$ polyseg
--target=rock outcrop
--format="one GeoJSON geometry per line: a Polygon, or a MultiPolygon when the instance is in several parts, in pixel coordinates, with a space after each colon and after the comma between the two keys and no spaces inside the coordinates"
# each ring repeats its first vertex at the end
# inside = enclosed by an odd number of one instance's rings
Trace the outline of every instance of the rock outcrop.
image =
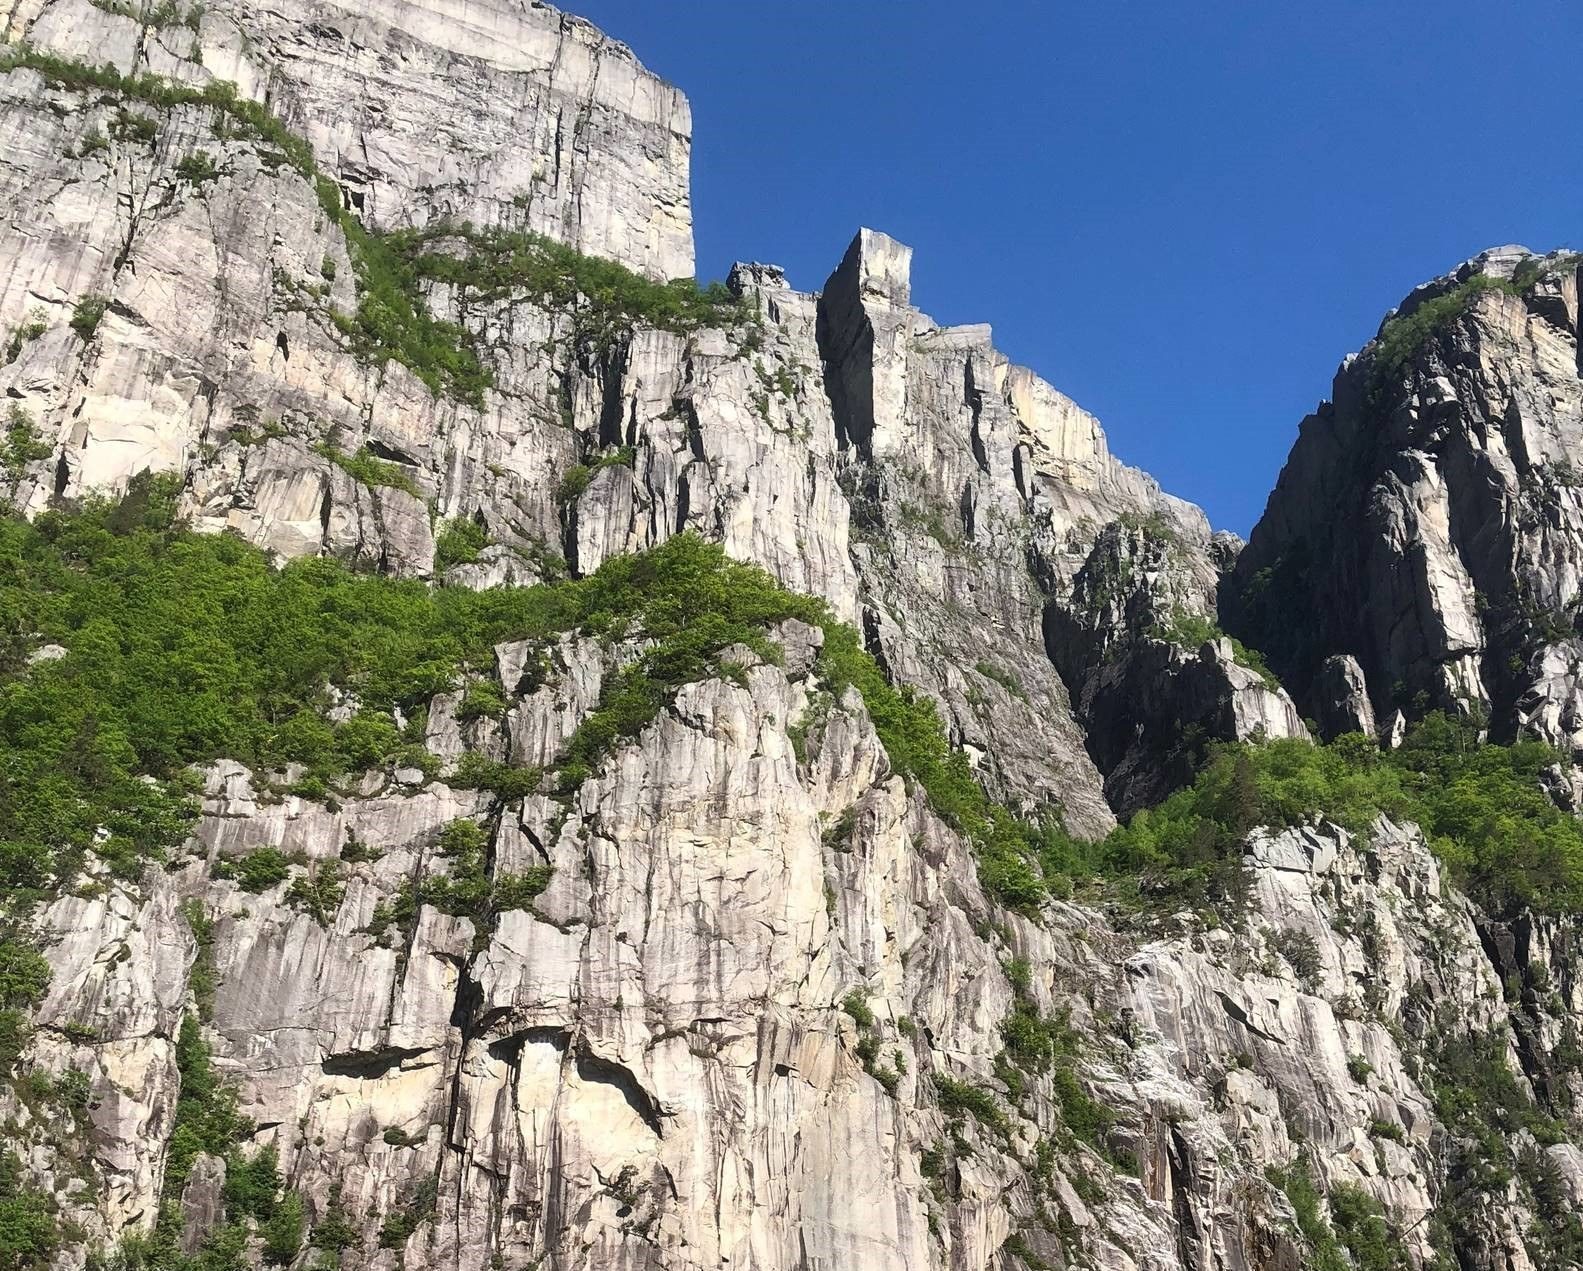
{"type": "Polygon", "coordinates": [[[1579,361],[1577,256],[1501,247],[1416,290],[1382,326],[1378,338],[1337,372],[1332,399],[1306,420],[1264,515],[1237,563],[1224,608],[1230,628],[1267,653],[1303,706],[1327,717],[1338,691],[1351,700],[1325,727],[1351,727],[1439,708],[1487,717],[1496,736],[1535,735],[1571,751],[1583,742],[1576,682],[1579,559],[1583,559],[1583,507],[1576,496],[1573,458],[1583,440],[1583,376],[1579,361]],[[1368,710],[1329,659],[1349,659],[1366,682],[1368,710]]]}

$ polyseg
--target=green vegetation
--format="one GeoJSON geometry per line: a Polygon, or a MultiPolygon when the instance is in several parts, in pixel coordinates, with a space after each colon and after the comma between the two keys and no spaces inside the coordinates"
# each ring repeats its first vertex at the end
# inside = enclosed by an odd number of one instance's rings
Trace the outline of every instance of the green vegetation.
{"type": "Polygon", "coordinates": [[[0,465],[10,473],[17,474],[30,463],[49,457],[53,448],[39,436],[31,416],[18,405],[13,403],[8,411],[4,437],[0,441],[0,465]]]}
{"type": "Polygon", "coordinates": [[[176,1044],[176,1058],[181,1081],[174,1123],[168,1143],[164,1194],[169,1198],[178,1197],[196,1159],[202,1153],[224,1157],[253,1130],[250,1123],[238,1113],[236,1090],[218,1077],[197,1018],[184,1015],[176,1044]]]}
{"type": "MultiPolygon", "coordinates": [[[[479,362],[472,337],[458,325],[433,318],[419,291],[418,276],[384,236],[370,232],[344,204],[338,186],[318,171],[310,144],[292,133],[261,104],[238,96],[235,84],[216,81],[199,88],[149,74],[124,76],[112,66],[94,67],[15,43],[0,53],[0,70],[23,65],[37,71],[57,87],[140,103],[163,111],[189,105],[217,112],[217,135],[246,137],[314,184],[324,213],[344,234],[357,279],[358,307],[352,315],[331,311],[329,315],[358,357],[377,362],[394,360],[411,369],[432,392],[477,404],[493,378],[479,362]]],[[[150,118],[123,110],[113,131],[121,138],[151,143],[157,134],[157,124],[150,118]]],[[[84,339],[90,338],[103,309],[97,314],[80,310],[72,325],[84,339]]],[[[195,167],[185,174],[178,165],[177,176],[188,179],[201,175],[195,167]]]]}
{"type": "Polygon", "coordinates": [[[218,986],[213,949],[215,939],[214,922],[197,898],[188,898],[182,902],[180,912],[192,936],[197,954],[189,976],[189,984],[200,1021],[206,1021],[212,1016],[214,995],[218,986]]]}
{"type": "Polygon", "coordinates": [[[996,1063],[996,1074],[1008,1088],[1014,1101],[1022,1098],[1026,1075],[1049,1075],[1067,1134],[1094,1149],[1116,1168],[1133,1168],[1133,1163],[1121,1158],[1111,1149],[1110,1138],[1116,1114],[1086,1093],[1077,1074],[1077,1062],[1082,1050],[1083,1038],[1070,1024],[1069,1014],[1064,1008],[1051,1017],[1042,1016],[1031,993],[1031,971],[1026,961],[1014,960],[1003,967],[1013,988],[1014,1006],[1000,1027],[1004,1048],[996,1063]]]}
{"type": "Polygon", "coordinates": [[[468,301],[530,300],[559,314],[571,314],[578,338],[606,347],[639,324],[678,332],[743,323],[747,315],[736,298],[719,282],[700,288],[694,278],[657,282],[614,262],[582,254],[541,235],[499,228],[477,229],[467,223],[442,223],[425,229],[390,235],[390,247],[417,278],[449,284],[468,301]]]}
{"type": "Polygon", "coordinates": [[[344,234],[356,278],[359,305],[351,316],[332,310],[329,316],[359,358],[376,363],[395,361],[407,367],[433,392],[481,407],[484,391],[493,385],[493,374],[480,362],[472,335],[459,325],[433,316],[420,290],[418,275],[392,244],[393,236],[370,232],[345,204],[339,186],[327,177],[310,170],[323,212],[344,234]]]}
{"type": "Polygon", "coordinates": [[[1376,339],[1370,373],[1370,392],[1377,397],[1387,384],[1432,337],[1445,329],[1476,303],[1481,295],[1492,291],[1514,296],[1525,296],[1541,278],[1576,266],[1580,256],[1564,256],[1548,264],[1541,258],[1529,258],[1518,265],[1510,280],[1477,273],[1439,296],[1422,303],[1410,313],[1390,318],[1382,326],[1376,339]]]}
{"type": "Polygon", "coordinates": [[[196,186],[200,186],[219,177],[219,170],[212,155],[200,151],[186,156],[177,163],[175,173],[178,179],[196,186]]]}
{"type": "Polygon", "coordinates": [[[349,455],[328,443],[320,443],[314,447],[315,451],[346,472],[356,480],[372,488],[394,488],[421,499],[421,492],[412,480],[404,466],[394,462],[379,459],[367,446],[361,447],[355,454],[349,455]]]}
{"type": "Polygon", "coordinates": [[[381,1248],[394,1249],[402,1247],[419,1226],[433,1217],[438,1195],[437,1180],[432,1176],[421,1181],[413,1194],[400,1209],[395,1209],[385,1218],[380,1231],[379,1241],[381,1248]]]}
{"type": "Polygon", "coordinates": [[[879,1022],[868,1005],[866,991],[854,990],[845,995],[840,1007],[856,1024],[858,1035],[855,1052],[866,1073],[872,1077],[891,1095],[895,1095],[902,1075],[907,1069],[905,1055],[899,1047],[892,1052],[893,1066],[886,1066],[880,1061],[881,1031],[879,1022]]]}
{"type": "Polygon", "coordinates": [[[458,719],[462,722],[470,722],[482,718],[497,718],[504,714],[507,707],[506,699],[495,680],[476,680],[468,684],[457,712],[458,719]]]}
{"type": "Polygon", "coordinates": [[[1271,691],[1280,688],[1279,681],[1267,666],[1261,654],[1227,633],[1209,617],[1195,614],[1179,608],[1172,612],[1170,619],[1151,628],[1148,635],[1194,652],[1210,641],[1229,640],[1236,664],[1256,672],[1271,691]]]}
{"type": "Polygon", "coordinates": [[[278,849],[268,847],[252,851],[238,858],[220,862],[216,870],[217,876],[235,879],[242,890],[255,894],[261,893],[278,885],[288,879],[293,861],[278,849]]]}
{"type": "Polygon", "coordinates": [[[995,664],[987,661],[979,661],[974,668],[979,675],[999,685],[1014,697],[1026,702],[1028,700],[1026,692],[1020,681],[1014,674],[995,664]]]}
{"type": "Polygon", "coordinates": [[[250,1235],[259,1237],[265,1263],[287,1266],[300,1250],[306,1225],[302,1198],[284,1187],[273,1146],[248,1154],[243,1146],[255,1127],[238,1113],[236,1088],[220,1080],[197,1020],[190,1014],[183,1019],[177,1042],[177,1062],[181,1081],[160,1203],[152,1233],[127,1236],[105,1263],[116,1271],[245,1271],[250,1235]],[[179,1199],[199,1155],[219,1156],[226,1164],[220,1218],[194,1254],[182,1253],[184,1219],[179,1199]]]}
{"type": "Polygon", "coordinates": [[[571,465],[564,474],[557,489],[557,500],[564,506],[572,504],[581,496],[597,473],[605,467],[614,466],[633,467],[636,458],[635,451],[632,446],[622,446],[605,454],[594,457],[590,462],[571,465]]]}
{"type": "Polygon", "coordinates": [[[482,550],[488,544],[488,534],[484,526],[471,518],[457,518],[445,522],[436,538],[435,569],[438,574],[454,566],[476,562],[482,550]]]}
{"type": "MultiPolygon", "coordinates": [[[[1397,750],[1384,752],[1363,736],[1345,736],[1324,747],[1296,740],[1216,748],[1192,785],[1138,815],[1099,844],[1076,843],[1049,826],[1042,831],[1040,853],[1046,875],[1117,878],[1181,904],[1239,904],[1243,895],[1241,844],[1247,831],[1258,825],[1294,826],[1324,816],[1354,831],[1365,831],[1379,814],[1419,823],[1454,881],[1493,913],[1504,915],[1524,906],[1555,914],[1583,910],[1583,824],[1556,807],[1544,792],[1540,776],[1560,758],[1538,741],[1505,746],[1479,743],[1474,726],[1436,712],[1420,723],[1397,750]]],[[[1286,953],[1300,975],[1317,973],[1295,945],[1286,953]]]]}
{"type": "Polygon", "coordinates": [[[136,0],[89,0],[94,6],[107,12],[131,18],[139,22],[146,28],[159,29],[184,26],[196,31],[206,10],[204,3],[195,3],[186,7],[173,0],[136,0]]]}
{"type": "Polygon", "coordinates": [[[485,830],[474,821],[463,819],[452,823],[440,834],[438,853],[447,860],[447,872],[426,875],[415,882],[404,882],[393,901],[377,906],[368,929],[377,936],[384,936],[392,925],[407,935],[416,921],[418,904],[427,904],[449,915],[470,918],[482,939],[499,913],[515,909],[527,909],[548,886],[553,872],[548,866],[534,867],[520,874],[490,871],[487,859],[488,839],[485,830]]]}
{"type": "Polygon", "coordinates": [[[29,1185],[20,1160],[10,1149],[0,1149],[0,1266],[9,1271],[43,1271],[52,1265],[54,1255],[68,1233],[62,1230],[53,1198],[29,1185]]]}
{"type": "Polygon", "coordinates": [[[1343,1184],[1333,1188],[1327,1197],[1332,1219],[1327,1221],[1322,1211],[1321,1197],[1305,1166],[1299,1163],[1282,1170],[1270,1169],[1269,1181],[1284,1192],[1293,1208],[1300,1233],[1310,1249],[1312,1271],[1390,1271],[1406,1265],[1405,1256],[1379,1204],[1356,1186],[1343,1184]]]}
{"type": "Polygon", "coordinates": [[[339,909],[345,890],[341,861],[327,860],[314,865],[307,873],[294,879],[285,896],[288,904],[311,916],[320,926],[329,927],[339,909]]]}
{"type": "Polygon", "coordinates": [[[867,1002],[867,994],[860,990],[854,990],[844,997],[841,1005],[844,1012],[853,1019],[859,1028],[865,1030],[875,1028],[876,1018],[867,1002]]]}
{"type": "Polygon", "coordinates": [[[4,356],[0,360],[0,364],[8,365],[16,360],[24,346],[43,335],[48,329],[48,324],[41,312],[35,311],[23,324],[14,329],[6,344],[4,356]]]}
{"type": "Polygon", "coordinates": [[[108,307],[108,299],[100,295],[89,295],[80,299],[75,305],[69,324],[72,329],[84,342],[91,341],[108,307]]]}
{"type": "Polygon", "coordinates": [[[1009,1122],[1001,1105],[991,1091],[967,1082],[958,1081],[943,1074],[936,1074],[933,1079],[939,1108],[949,1117],[954,1118],[966,1114],[993,1132],[1003,1135],[1009,1132],[1009,1122]]]}

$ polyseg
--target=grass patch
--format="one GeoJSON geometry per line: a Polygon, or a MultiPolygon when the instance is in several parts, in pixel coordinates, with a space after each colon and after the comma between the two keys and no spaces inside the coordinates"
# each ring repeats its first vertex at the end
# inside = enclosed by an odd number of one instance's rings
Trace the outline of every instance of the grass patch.
{"type": "Polygon", "coordinates": [[[315,452],[346,472],[354,479],[371,488],[391,488],[400,490],[420,500],[423,496],[403,465],[379,459],[366,445],[350,455],[327,443],[320,443],[314,447],[315,452]]]}

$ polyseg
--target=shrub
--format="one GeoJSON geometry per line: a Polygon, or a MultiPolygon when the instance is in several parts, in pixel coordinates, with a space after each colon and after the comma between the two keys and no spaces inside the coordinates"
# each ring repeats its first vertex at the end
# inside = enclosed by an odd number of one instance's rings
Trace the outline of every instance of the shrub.
{"type": "Polygon", "coordinates": [[[1208,642],[1221,640],[1229,641],[1235,663],[1258,674],[1267,688],[1273,691],[1280,687],[1279,681],[1267,665],[1262,655],[1228,634],[1213,619],[1178,608],[1172,612],[1169,620],[1151,627],[1148,635],[1194,652],[1208,642]]]}
{"type": "Polygon", "coordinates": [[[934,1085],[939,1106],[948,1116],[969,1115],[996,1133],[1005,1133],[1008,1128],[1006,1116],[992,1093],[973,1084],[958,1081],[942,1074],[935,1074],[934,1085]]]}
{"type": "Polygon", "coordinates": [[[627,445],[608,453],[595,457],[590,462],[573,464],[563,475],[557,487],[557,501],[564,506],[571,505],[577,501],[599,471],[607,467],[616,466],[632,467],[635,462],[635,450],[627,445]]]}
{"type": "Polygon", "coordinates": [[[199,151],[185,156],[176,164],[175,175],[179,180],[200,187],[207,182],[218,178],[219,171],[212,156],[206,152],[199,151]]]}
{"type": "Polygon", "coordinates": [[[0,445],[0,465],[15,474],[32,462],[49,457],[53,448],[40,438],[31,416],[18,405],[13,404],[8,411],[4,438],[0,445]]]}
{"type": "Polygon", "coordinates": [[[506,712],[507,702],[499,686],[492,680],[478,680],[469,683],[457,712],[458,719],[463,722],[470,722],[482,718],[497,718],[506,712]]]}
{"type": "MultiPolygon", "coordinates": [[[[1394,752],[1381,752],[1373,742],[1355,734],[1323,746],[1296,739],[1216,747],[1191,787],[1140,813],[1100,844],[1072,856],[1058,837],[1045,868],[1143,878],[1168,898],[1235,898],[1241,871],[1241,842],[1253,826],[1292,827],[1323,817],[1363,834],[1379,815],[1418,822],[1454,882],[1499,916],[1527,907],[1550,913],[1576,912],[1583,907],[1583,824],[1556,807],[1543,790],[1541,775],[1559,759],[1547,745],[1525,741],[1507,747],[1480,742],[1473,726],[1438,713],[1427,716],[1394,752]]],[[[1292,947],[1304,971],[1313,970],[1303,950],[1292,947]]]]}
{"type": "Polygon", "coordinates": [[[197,1020],[188,1014],[182,1020],[175,1049],[180,1085],[175,1116],[167,1147],[164,1197],[178,1198],[199,1153],[225,1157],[251,1130],[251,1123],[237,1113],[235,1088],[221,1082],[212,1065],[209,1049],[197,1020]]]}
{"type": "Polygon", "coordinates": [[[26,1010],[38,1004],[48,991],[52,973],[47,962],[38,951],[14,938],[0,940],[0,1008],[26,1010]]]}
{"type": "Polygon", "coordinates": [[[1288,962],[1301,985],[1310,992],[1316,985],[1323,969],[1319,947],[1314,937],[1306,931],[1284,929],[1277,933],[1273,941],[1276,951],[1288,962]]]}
{"type": "Polygon", "coordinates": [[[345,885],[341,875],[341,864],[339,860],[326,860],[314,867],[309,874],[295,879],[286,894],[286,902],[312,916],[319,925],[327,927],[332,923],[344,897],[345,885]]]}
{"type": "Polygon", "coordinates": [[[731,293],[718,283],[702,288],[691,278],[658,283],[612,261],[585,255],[541,235],[500,229],[478,230],[467,224],[448,223],[392,237],[392,246],[419,278],[447,283],[473,299],[525,298],[573,317],[578,340],[606,346],[639,324],[681,332],[707,327],[741,324],[748,315],[731,293]],[[443,245],[451,250],[426,251],[430,245],[443,245]]]}
{"type": "Polygon", "coordinates": [[[0,1265],[11,1271],[44,1271],[52,1265],[55,1254],[62,1242],[63,1234],[53,1198],[29,1185],[20,1160],[9,1148],[0,1148],[0,1265]]]}
{"type": "Polygon", "coordinates": [[[534,768],[518,768],[490,759],[477,751],[468,751],[462,755],[448,783],[458,789],[482,789],[490,791],[503,801],[512,802],[537,792],[542,779],[541,770],[534,768]]]}
{"type": "Polygon", "coordinates": [[[256,894],[273,888],[290,876],[291,860],[277,848],[267,847],[255,850],[235,859],[222,862],[217,874],[222,877],[235,879],[243,891],[256,894]]]}
{"type": "Polygon", "coordinates": [[[101,295],[87,295],[76,302],[69,324],[71,328],[85,342],[92,340],[107,309],[109,302],[107,298],[101,295]]]}
{"type": "Polygon", "coordinates": [[[35,312],[21,325],[14,329],[7,344],[2,364],[8,365],[16,360],[24,346],[46,333],[49,325],[40,312],[35,312]]]}
{"type": "Polygon", "coordinates": [[[371,488],[395,488],[418,498],[423,496],[403,465],[380,459],[365,445],[354,454],[348,455],[327,442],[315,446],[315,451],[346,472],[356,480],[371,488]]]}
{"type": "Polygon", "coordinates": [[[990,662],[981,661],[976,664],[975,669],[979,675],[999,685],[1014,697],[1024,701],[1028,701],[1026,692],[1018,678],[1010,672],[990,662]]]}
{"type": "Polygon", "coordinates": [[[844,997],[841,1004],[842,1010],[853,1019],[860,1029],[872,1029],[876,1023],[876,1018],[867,1003],[867,993],[861,990],[853,990],[844,997]]]}
{"type": "Polygon", "coordinates": [[[475,562],[484,546],[488,543],[488,535],[483,525],[470,518],[458,518],[445,522],[436,540],[435,569],[440,572],[457,565],[475,562]]]}
{"type": "Polygon", "coordinates": [[[382,1248],[393,1249],[402,1247],[418,1227],[433,1216],[438,1194],[437,1180],[430,1176],[420,1182],[414,1194],[404,1207],[388,1214],[380,1230],[379,1243],[382,1248]]]}
{"type": "Polygon", "coordinates": [[[1375,340],[1370,368],[1370,391],[1375,394],[1381,392],[1388,380],[1399,372],[1433,335],[1447,328],[1473,305],[1481,294],[1494,291],[1512,295],[1521,295],[1525,284],[1478,273],[1442,295],[1422,303],[1409,314],[1389,318],[1382,326],[1375,340]]]}
{"type": "Polygon", "coordinates": [[[262,1239],[263,1260],[269,1265],[288,1266],[294,1261],[302,1246],[305,1227],[303,1201],[296,1192],[288,1192],[275,1208],[274,1212],[260,1225],[259,1232],[262,1239]]]}

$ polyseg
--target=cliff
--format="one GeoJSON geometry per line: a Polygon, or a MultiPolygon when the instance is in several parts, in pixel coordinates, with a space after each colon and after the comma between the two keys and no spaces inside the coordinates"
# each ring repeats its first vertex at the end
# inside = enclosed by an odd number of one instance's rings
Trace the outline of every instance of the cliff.
{"type": "Polygon", "coordinates": [[[536,3],[447,0],[194,5],[18,0],[0,81],[0,389],[8,399],[1,722],[17,742],[0,804],[10,883],[0,977],[14,1058],[0,1096],[19,1265],[670,1268],[1533,1268],[1574,1264],[1583,1166],[1571,1118],[1580,991],[1565,907],[1463,892],[1472,873],[1384,796],[1321,808],[1306,762],[1397,773],[1384,759],[1310,746],[1307,713],[1327,736],[1480,702],[1505,741],[1525,730],[1571,745],[1571,634],[1511,644],[1477,601],[1571,612],[1563,460],[1579,415],[1576,282],[1562,258],[1496,253],[1417,295],[1393,321],[1438,314],[1425,345],[1388,325],[1304,434],[1247,550],[1113,455],[1095,418],[995,348],[988,326],[940,327],[912,303],[909,248],[865,228],[817,294],[796,291],[774,265],[739,263],[723,287],[692,282],[688,103],[590,25],[536,3]]]}

